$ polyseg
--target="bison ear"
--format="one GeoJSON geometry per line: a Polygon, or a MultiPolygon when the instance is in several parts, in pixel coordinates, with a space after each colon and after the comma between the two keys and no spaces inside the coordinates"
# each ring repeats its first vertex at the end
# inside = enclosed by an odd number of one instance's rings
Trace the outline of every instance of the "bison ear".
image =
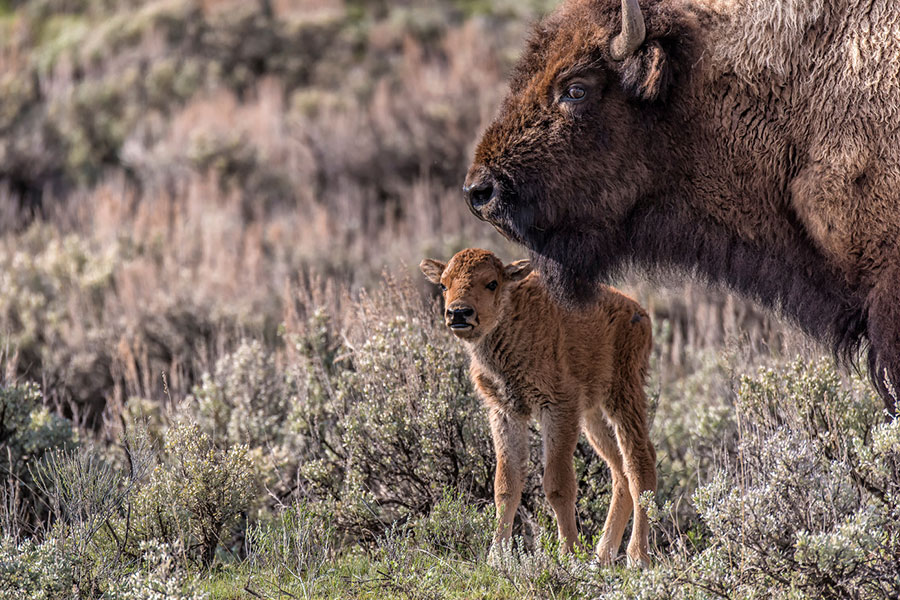
{"type": "Polygon", "coordinates": [[[505,266],[504,271],[505,279],[509,281],[517,281],[522,279],[532,272],[533,268],[530,261],[526,259],[515,261],[505,266]]]}
{"type": "Polygon", "coordinates": [[[624,60],[621,71],[621,79],[623,87],[627,93],[633,97],[650,102],[664,98],[668,89],[671,78],[671,71],[666,54],[658,41],[652,41],[645,44],[632,55],[624,60]]]}
{"type": "Polygon", "coordinates": [[[423,259],[419,265],[420,269],[427,279],[433,283],[438,284],[440,283],[441,277],[446,267],[445,263],[431,259],[423,259]]]}

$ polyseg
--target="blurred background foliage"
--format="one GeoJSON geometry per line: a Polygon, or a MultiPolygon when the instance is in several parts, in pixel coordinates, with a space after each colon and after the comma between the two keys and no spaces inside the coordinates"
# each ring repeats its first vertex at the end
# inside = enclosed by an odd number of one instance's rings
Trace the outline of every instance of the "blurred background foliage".
{"type": "MultiPolygon", "coordinates": [[[[815,346],[778,319],[718,290],[674,279],[648,283],[641,273],[616,282],[649,309],[656,327],[649,387],[661,485],[652,502],[657,563],[650,571],[599,570],[558,557],[540,484],[541,449],[535,431],[532,467],[517,525],[520,543],[487,561],[494,465],[486,423],[467,378],[465,354],[440,324],[437,294],[413,268],[425,256],[445,259],[464,246],[488,247],[510,261],[523,255],[465,209],[459,190],[479,132],[495,113],[532,21],[557,3],[551,0],[429,0],[414,2],[330,0],[0,0],[0,559],[0,598],[92,598],[387,597],[546,597],[891,597],[898,590],[898,428],[883,422],[879,402],[858,377],[837,371],[815,346]]],[[[576,451],[580,528],[586,539],[598,536],[609,498],[609,472],[583,440],[576,451]]]]}

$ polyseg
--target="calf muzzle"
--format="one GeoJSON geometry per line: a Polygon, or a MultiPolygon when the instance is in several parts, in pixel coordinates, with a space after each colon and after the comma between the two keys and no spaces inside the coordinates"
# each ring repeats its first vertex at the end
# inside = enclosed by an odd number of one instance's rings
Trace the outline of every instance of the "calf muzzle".
{"type": "Polygon", "coordinates": [[[447,325],[452,329],[468,329],[474,327],[470,320],[475,314],[474,308],[466,307],[456,307],[446,309],[446,315],[447,325]]]}

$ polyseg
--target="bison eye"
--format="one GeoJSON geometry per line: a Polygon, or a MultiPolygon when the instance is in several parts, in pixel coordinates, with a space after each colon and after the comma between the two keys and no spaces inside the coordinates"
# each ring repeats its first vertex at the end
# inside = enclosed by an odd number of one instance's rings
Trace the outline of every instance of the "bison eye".
{"type": "Polygon", "coordinates": [[[440,285],[440,290],[441,288],[442,292],[446,292],[447,291],[447,287],[442,282],[440,285]]]}
{"type": "Polygon", "coordinates": [[[486,285],[487,289],[493,291],[498,287],[498,282],[496,281],[492,281],[486,285]]]}
{"type": "Polygon", "coordinates": [[[586,97],[586,90],[581,84],[573,84],[568,87],[562,99],[563,101],[572,102],[578,102],[582,100],[586,97]]]}

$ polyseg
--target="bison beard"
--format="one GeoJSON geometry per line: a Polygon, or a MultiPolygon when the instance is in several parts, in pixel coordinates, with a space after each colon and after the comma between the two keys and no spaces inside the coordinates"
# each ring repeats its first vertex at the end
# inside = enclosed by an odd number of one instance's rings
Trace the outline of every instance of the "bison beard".
{"type": "Polygon", "coordinates": [[[527,247],[532,262],[543,275],[544,284],[558,302],[571,308],[581,308],[596,297],[598,283],[608,283],[623,265],[626,237],[596,225],[574,229],[569,225],[564,225],[564,231],[557,230],[555,223],[559,221],[559,215],[544,212],[557,204],[540,196],[541,184],[528,182],[524,177],[518,177],[519,186],[509,177],[501,175],[494,178],[498,189],[497,198],[486,215],[473,210],[477,217],[490,223],[506,238],[527,247]]]}
{"type": "Polygon", "coordinates": [[[572,232],[568,231],[562,236],[549,231],[532,231],[525,243],[531,250],[530,254],[532,262],[543,275],[545,284],[551,293],[560,303],[572,307],[580,307],[592,301],[596,295],[596,287],[598,283],[608,282],[613,274],[622,266],[621,251],[622,240],[602,237],[595,232],[586,231],[572,232]]]}
{"type": "MultiPolygon", "coordinates": [[[[689,275],[711,285],[724,283],[731,290],[746,298],[774,310],[798,326],[807,334],[828,343],[839,363],[851,368],[855,366],[854,359],[865,344],[868,321],[864,300],[827,269],[808,247],[800,245],[781,252],[741,240],[715,224],[697,218],[681,217],[655,209],[633,210],[619,231],[606,233],[594,230],[555,232],[530,228],[522,235],[514,234],[530,251],[532,260],[543,275],[546,285],[557,300],[570,306],[580,306],[594,299],[597,283],[607,283],[631,266],[656,276],[689,275]]],[[[889,396],[876,349],[868,347],[871,382],[883,396],[889,396]]]]}

